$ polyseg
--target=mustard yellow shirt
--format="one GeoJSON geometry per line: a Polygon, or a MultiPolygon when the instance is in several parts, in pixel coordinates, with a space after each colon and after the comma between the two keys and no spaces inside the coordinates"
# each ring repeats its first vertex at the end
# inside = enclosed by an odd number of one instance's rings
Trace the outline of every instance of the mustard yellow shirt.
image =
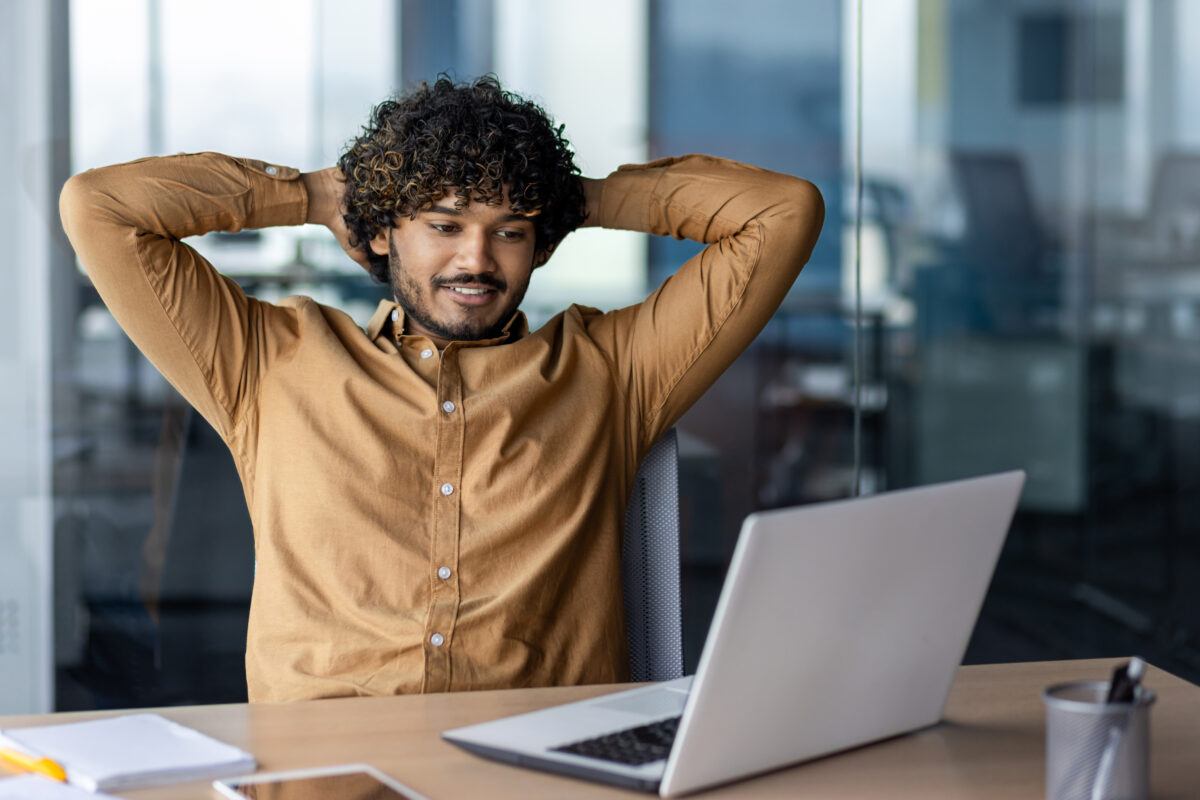
{"type": "Polygon", "coordinates": [[[403,316],[390,301],[382,303],[364,332],[347,314],[302,296],[271,304],[250,297],[180,239],[204,233],[303,223],[308,199],[296,169],[206,153],[141,160],[82,173],[68,181],[60,200],[64,228],[102,298],[132,340],[225,439],[237,464],[254,527],[257,565],[249,621],[246,666],[251,701],[612,682],[628,678],[620,581],[620,541],[628,493],[639,462],[651,446],[746,348],[773,314],[812,251],[824,216],[820,194],[804,180],[713,157],[689,156],[622,168],[606,179],[596,219],[600,226],[694,239],[708,245],[642,303],[607,313],[575,304],[532,333],[519,311],[496,340],[452,343],[441,352],[424,337],[403,335],[403,316]]]}

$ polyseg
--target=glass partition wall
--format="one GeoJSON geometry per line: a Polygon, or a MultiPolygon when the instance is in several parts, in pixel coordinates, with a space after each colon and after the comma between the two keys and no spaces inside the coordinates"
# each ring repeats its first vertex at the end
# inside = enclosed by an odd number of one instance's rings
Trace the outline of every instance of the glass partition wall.
{"type": "Polygon", "coordinates": [[[1184,37],[1200,23],[1200,9],[1190,2],[980,2],[926,0],[864,6],[862,229],[877,231],[887,257],[868,270],[869,240],[863,238],[864,293],[881,312],[886,484],[913,485],[1014,467],[1026,469],[1029,481],[967,657],[981,662],[1139,653],[1194,680],[1200,675],[1194,499],[1197,419],[1195,397],[1196,279],[1200,258],[1200,63],[1184,37]],[[882,46],[899,32],[912,51],[882,46]]]}
{"type": "MultiPolygon", "coordinates": [[[[709,152],[808,177],[826,197],[827,222],[813,259],[762,336],[680,423],[686,667],[693,670],[742,517],[756,509],[815,502],[1012,468],[1026,469],[1029,482],[968,654],[970,662],[1139,654],[1184,676],[1200,679],[1199,612],[1190,597],[1198,569],[1192,461],[1200,458],[1200,371],[1193,369],[1200,314],[1200,58],[1185,46],[1184,31],[1200,29],[1200,10],[1185,0],[1012,0],[886,0],[861,4],[831,0],[744,0],[735,15],[719,0],[625,0],[604,5],[510,0],[187,3],[71,3],[71,171],[154,153],[214,149],[312,168],[330,164],[376,102],[397,88],[447,72],[463,78],[494,70],[507,87],[539,98],[565,127],[586,174],[604,174],[621,163],[687,152],[709,152]]],[[[244,700],[242,654],[254,551],[240,489],[224,447],[123,337],[80,273],[75,275],[70,347],[54,364],[54,629],[58,710],[244,700]]],[[[195,244],[249,290],[271,298],[300,292],[346,308],[363,323],[382,293],[319,231],[302,228],[205,237],[195,244]]],[[[587,231],[576,235],[532,285],[526,305],[534,325],[571,301],[609,308],[637,301],[695,250],[690,244],[587,231]]]]}

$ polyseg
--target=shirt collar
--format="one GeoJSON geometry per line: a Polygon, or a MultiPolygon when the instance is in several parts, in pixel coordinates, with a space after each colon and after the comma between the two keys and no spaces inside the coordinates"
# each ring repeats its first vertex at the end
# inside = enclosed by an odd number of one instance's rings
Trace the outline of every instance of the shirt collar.
{"type": "MultiPolygon", "coordinates": [[[[373,340],[383,336],[394,342],[398,342],[404,327],[405,316],[403,310],[392,300],[381,300],[366,327],[367,336],[373,340]]],[[[494,338],[469,342],[459,342],[459,346],[483,346],[510,343],[524,338],[529,332],[528,321],[523,312],[517,310],[505,325],[498,336],[494,338]]]]}

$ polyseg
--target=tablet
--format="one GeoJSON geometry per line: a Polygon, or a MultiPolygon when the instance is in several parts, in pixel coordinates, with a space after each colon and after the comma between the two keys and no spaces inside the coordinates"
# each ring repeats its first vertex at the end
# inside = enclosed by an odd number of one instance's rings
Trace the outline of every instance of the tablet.
{"type": "Polygon", "coordinates": [[[283,772],[264,773],[214,780],[213,787],[224,796],[236,800],[317,800],[323,798],[338,798],[342,800],[428,800],[423,796],[367,764],[349,764],[283,772]]]}

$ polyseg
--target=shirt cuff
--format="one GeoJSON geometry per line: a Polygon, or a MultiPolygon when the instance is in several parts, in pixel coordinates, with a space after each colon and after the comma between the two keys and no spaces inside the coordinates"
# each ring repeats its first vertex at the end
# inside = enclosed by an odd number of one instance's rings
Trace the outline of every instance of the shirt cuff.
{"type": "Polygon", "coordinates": [[[307,219],[308,196],[300,177],[300,171],[295,168],[247,158],[236,158],[251,186],[254,204],[246,221],[246,228],[256,228],[304,224],[307,219]]]}

